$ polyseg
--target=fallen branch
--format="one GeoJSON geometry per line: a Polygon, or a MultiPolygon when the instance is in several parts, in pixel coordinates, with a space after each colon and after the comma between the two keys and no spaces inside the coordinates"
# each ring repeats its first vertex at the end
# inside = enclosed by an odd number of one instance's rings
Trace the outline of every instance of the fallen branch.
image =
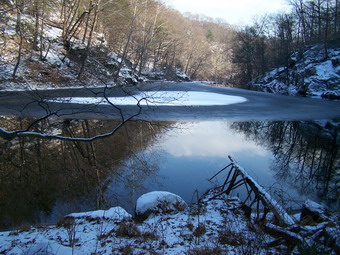
{"type": "Polygon", "coordinates": [[[229,171],[228,175],[222,187],[222,190],[220,194],[225,193],[229,195],[232,190],[242,185],[249,186],[248,197],[251,192],[253,192],[255,197],[253,201],[250,206],[257,202],[257,210],[258,212],[259,202],[261,202],[267,212],[269,211],[273,213],[275,217],[278,222],[278,225],[283,227],[296,225],[293,219],[284,209],[284,208],[267,193],[264,188],[259,185],[236,161],[229,156],[231,164],[224,168],[212,177],[210,180],[215,177],[230,166],[231,167],[229,171]],[[238,177],[241,177],[241,179],[237,180],[238,177]],[[232,179],[229,182],[229,177],[232,179]],[[234,170],[233,174],[230,173],[234,170]]]}

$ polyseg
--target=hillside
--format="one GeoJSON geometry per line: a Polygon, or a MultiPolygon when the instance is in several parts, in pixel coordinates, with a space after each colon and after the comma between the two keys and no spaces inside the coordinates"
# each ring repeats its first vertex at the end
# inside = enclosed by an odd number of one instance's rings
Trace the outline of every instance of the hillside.
{"type": "Polygon", "coordinates": [[[279,67],[252,80],[249,84],[250,88],[261,91],[290,95],[304,95],[312,97],[318,97],[332,99],[340,99],[340,48],[331,48],[327,50],[327,58],[325,55],[325,50],[323,46],[319,45],[315,45],[293,53],[290,57],[289,62],[289,67],[279,67]]]}
{"type": "MultiPolygon", "coordinates": [[[[75,86],[98,86],[133,85],[141,81],[145,81],[151,79],[165,79],[178,81],[190,79],[185,74],[175,68],[170,68],[163,72],[150,72],[139,75],[135,71],[131,62],[127,59],[122,59],[114,51],[109,48],[102,34],[98,33],[94,33],[91,45],[87,53],[87,45],[83,43],[80,36],[73,38],[72,43],[66,48],[62,36],[63,32],[59,25],[60,20],[52,20],[56,17],[51,16],[44,24],[44,30],[42,34],[42,40],[47,44],[39,50],[34,50],[30,44],[32,38],[25,36],[17,70],[13,78],[13,73],[18,60],[18,43],[20,40],[16,27],[16,16],[14,12],[8,11],[2,11],[2,22],[0,24],[1,38],[0,43],[3,47],[0,51],[0,89],[30,89],[54,87],[75,86]],[[80,80],[79,76],[79,71],[86,55],[86,59],[85,69],[80,80]],[[118,74],[114,73],[119,69],[118,74]]],[[[28,15],[22,15],[21,19],[24,20],[26,25],[34,23],[34,17],[28,15]]]]}
{"type": "Polygon", "coordinates": [[[157,79],[178,81],[190,79],[224,81],[230,69],[230,61],[226,61],[225,56],[233,31],[227,24],[215,21],[206,17],[194,16],[186,17],[158,1],[152,0],[146,2],[121,0],[117,1],[98,0],[90,2],[84,0],[64,1],[51,0],[44,4],[40,1],[13,1],[7,0],[0,3],[0,88],[4,89],[66,86],[91,85],[135,84],[140,81],[157,79]]]}

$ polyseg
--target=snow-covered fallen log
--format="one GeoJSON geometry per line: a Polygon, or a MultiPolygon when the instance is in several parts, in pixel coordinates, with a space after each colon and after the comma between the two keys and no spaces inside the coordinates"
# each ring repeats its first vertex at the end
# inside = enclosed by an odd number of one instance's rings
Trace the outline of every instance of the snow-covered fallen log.
{"type": "MultiPolygon", "coordinates": [[[[252,178],[234,159],[229,156],[231,163],[228,167],[224,168],[223,171],[228,169],[230,166],[229,172],[225,181],[222,187],[221,195],[223,193],[229,195],[232,190],[241,186],[245,185],[248,191],[248,196],[244,202],[246,202],[253,195],[254,197],[249,207],[257,203],[257,212],[259,215],[259,203],[261,202],[264,209],[264,216],[269,212],[273,213],[278,225],[284,227],[296,225],[293,219],[277,201],[271,197],[269,193],[252,178]]],[[[218,174],[222,172],[220,171],[218,174]]]]}
{"type": "Polygon", "coordinates": [[[280,227],[276,225],[269,223],[263,225],[267,232],[268,232],[272,235],[276,235],[283,238],[291,243],[296,244],[303,243],[304,240],[302,236],[298,234],[288,230],[286,228],[280,227]]]}
{"type": "Polygon", "coordinates": [[[252,190],[257,198],[262,201],[263,205],[269,209],[275,216],[279,223],[279,225],[288,226],[294,225],[296,223],[293,219],[278,202],[271,197],[268,192],[254,180],[253,179],[243,168],[230,157],[233,166],[239,173],[243,178],[246,183],[252,188],[252,190]]]}

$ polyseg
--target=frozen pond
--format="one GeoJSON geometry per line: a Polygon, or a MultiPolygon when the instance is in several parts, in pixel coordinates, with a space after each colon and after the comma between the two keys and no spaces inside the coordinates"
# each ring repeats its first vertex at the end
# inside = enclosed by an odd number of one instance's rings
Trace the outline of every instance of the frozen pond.
{"type": "MultiPolygon", "coordinates": [[[[207,180],[229,163],[228,154],[232,157],[261,185],[284,206],[289,209],[301,208],[301,204],[308,198],[324,204],[332,208],[338,209],[337,185],[339,160],[339,147],[338,128],[331,119],[339,119],[339,102],[273,95],[237,89],[212,87],[191,83],[177,84],[145,84],[141,87],[126,91],[122,88],[97,88],[61,89],[30,92],[1,92],[0,111],[0,127],[4,130],[3,135],[9,135],[8,131],[30,128],[28,135],[10,140],[0,139],[0,229],[6,229],[34,223],[53,223],[68,213],[105,209],[119,205],[132,213],[137,198],[145,192],[158,190],[169,191],[179,195],[189,203],[195,201],[197,194],[201,194],[207,189],[224,181],[222,176],[212,183],[207,180]],[[66,138],[92,137],[110,133],[118,126],[118,132],[92,142],[36,138],[32,134],[52,134],[66,138]],[[134,120],[121,125],[120,119],[125,120],[134,115],[134,120]],[[50,113],[51,118],[44,118],[50,113]],[[38,116],[43,118],[36,122],[38,116]]],[[[245,197],[242,188],[232,191],[234,196],[245,197]]]]}
{"type": "Polygon", "coordinates": [[[212,120],[216,121],[223,120],[243,121],[256,120],[325,120],[340,118],[340,102],[336,101],[322,100],[279,95],[232,88],[207,86],[199,83],[165,83],[146,83],[136,87],[103,87],[93,88],[89,87],[83,88],[60,88],[52,90],[22,91],[0,91],[0,116],[25,116],[44,117],[48,113],[54,114],[61,118],[94,119],[120,119],[123,115],[125,119],[131,116],[146,120],[179,121],[203,121],[212,120]]]}

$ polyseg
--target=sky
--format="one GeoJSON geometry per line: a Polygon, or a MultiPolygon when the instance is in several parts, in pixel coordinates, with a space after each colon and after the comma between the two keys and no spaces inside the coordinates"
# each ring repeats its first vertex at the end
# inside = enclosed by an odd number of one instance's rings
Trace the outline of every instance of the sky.
{"type": "Polygon", "coordinates": [[[233,25],[251,25],[254,15],[255,16],[263,15],[267,13],[275,13],[282,12],[286,11],[289,7],[286,0],[164,0],[165,3],[183,13],[188,12],[198,14],[202,14],[209,17],[216,18],[221,18],[233,25]]]}

